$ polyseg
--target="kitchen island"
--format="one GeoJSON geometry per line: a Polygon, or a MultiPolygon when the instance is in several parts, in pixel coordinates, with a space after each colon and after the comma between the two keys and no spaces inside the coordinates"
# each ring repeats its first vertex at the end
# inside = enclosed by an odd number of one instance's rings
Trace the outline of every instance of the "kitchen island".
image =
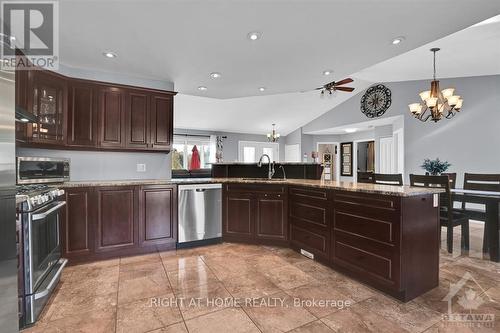
{"type": "Polygon", "coordinates": [[[318,261],[403,301],[413,299],[438,285],[439,249],[439,189],[302,179],[274,180],[246,178],[206,178],[193,179],[70,182],[63,185],[67,192],[67,216],[73,217],[65,223],[66,235],[73,236],[63,241],[67,253],[76,260],[81,259],[81,254],[92,260],[119,255],[141,253],[175,248],[177,212],[176,203],[176,187],[180,184],[223,183],[222,222],[223,241],[291,247],[318,261]],[[78,227],[78,223],[87,223],[85,228],[79,227],[88,235],[86,243],[78,242],[77,232],[68,232],[78,227]],[[70,243],[82,245],[83,249],[67,247],[70,243]]]}

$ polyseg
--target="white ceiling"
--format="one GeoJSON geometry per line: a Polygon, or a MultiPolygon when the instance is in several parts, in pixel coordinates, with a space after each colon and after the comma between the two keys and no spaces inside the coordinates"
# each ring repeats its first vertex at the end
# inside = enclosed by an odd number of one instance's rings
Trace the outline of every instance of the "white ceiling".
{"type": "Polygon", "coordinates": [[[462,29],[500,12],[500,0],[482,0],[479,6],[477,1],[463,0],[330,0],[273,1],[227,0],[162,0],[123,1],[101,0],[66,0],[60,2],[60,61],[67,66],[112,72],[151,79],[173,81],[179,93],[220,98],[230,98],[261,95],[256,88],[263,86],[268,88],[263,94],[296,92],[311,89],[334,79],[341,79],[360,70],[462,29]],[[255,42],[247,40],[247,33],[255,30],[262,32],[262,39],[255,42]],[[391,39],[404,34],[406,41],[397,46],[390,45],[391,39]],[[103,51],[112,51],[118,54],[117,59],[107,59],[102,56],[103,51]],[[222,79],[210,80],[209,73],[214,71],[222,72],[222,79]],[[334,75],[325,77],[321,74],[324,69],[334,69],[334,75]],[[202,94],[196,89],[200,85],[208,86],[208,90],[202,94]]]}
{"type": "Polygon", "coordinates": [[[365,69],[355,74],[359,78],[370,81],[387,82],[428,79],[432,78],[432,54],[429,50],[434,47],[442,48],[437,54],[436,66],[438,78],[460,77],[490,75],[500,74],[500,14],[480,23],[390,59],[365,69]]]}
{"type": "Polygon", "coordinates": [[[271,130],[271,124],[276,122],[278,132],[282,135],[286,135],[350,98],[355,94],[367,88],[372,83],[361,80],[356,80],[350,86],[355,87],[354,93],[336,92],[332,95],[326,94],[322,97],[318,91],[313,91],[262,96],[245,97],[232,99],[220,99],[179,94],[175,97],[174,118],[176,128],[194,129],[245,133],[266,134],[271,130]]]}

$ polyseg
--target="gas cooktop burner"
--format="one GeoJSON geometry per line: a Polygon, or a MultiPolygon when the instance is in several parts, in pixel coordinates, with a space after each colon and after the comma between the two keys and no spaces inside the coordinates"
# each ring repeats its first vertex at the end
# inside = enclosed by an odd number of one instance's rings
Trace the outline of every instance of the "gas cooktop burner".
{"type": "Polygon", "coordinates": [[[50,189],[50,188],[48,185],[44,184],[34,184],[30,185],[18,185],[16,188],[17,194],[23,194],[28,195],[33,192],[39,192],[50,189]]]}

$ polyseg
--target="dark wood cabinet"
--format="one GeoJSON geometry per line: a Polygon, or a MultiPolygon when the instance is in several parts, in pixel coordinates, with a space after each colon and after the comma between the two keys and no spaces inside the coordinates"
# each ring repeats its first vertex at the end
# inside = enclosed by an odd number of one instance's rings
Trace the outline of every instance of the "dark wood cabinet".
{"type": "Polygon", "coordinates": [[[130,148],[139,149],[147,149],[150,145],[150,97],[148,93],[137,91],[128,91],[126,99],[127,108],[126,119],[126,146],[130,148]]]}
{"type": "Polygon", "coordinates": [[[288,193],[289,197],[290,244],[292,248],[299,250],[303,249],[313,254],[318,259],[324,262],[329,262],[330,241],[332,208],[332,194],[331,190],[302,187],[289,187],[288,193]]]}
{"type": "Polygon", "coordinates": [[[137,200],[135,188],[132,186],[119,186],[115,187],[100,187],[96,188],[96,209],[97,213],[96,220],[96,251],[106,251],[134,247],[137,243],[137,219],[136,215],[137,209],[137,200]]]}
{"type": "Polygon", "coordinates": [[[125,147],[125,142],[124,138],[125,130],[125,94],[122,89],[113,87],[104,86],[99,88],[99,128],[100,132],[99,139],[99,146],[109,148],[121,148],[125,147]]]}
{"type": "Polygon", "coordinates": [[[166,95],[153,94],[151,97],[151,114],[150,118],[151,124],[150,131],[151,149],[156,150],[170,150],[173,142],[173,100],[172,96],[166,95]]]}
{"type": "Polygon", "coordinates": [[[286,199],[286,192],[284,186],[266,186],[264,192],[262,186],[250,185],[225,185],[223,191],[223,238],[236,241],[248,241],[260,243],[267,243],[271,242],[287,244],[288,240],[288,222],[286,211],[287,202],[286,199]]]}
{"type": "Polygon", "coordinates": [[[16,141],[24,147],[62,149],[99,150],[106,150],[123,151],[121,150],[169,152],[171,148],[173,139],[173,92],[70,78],[49,71],[41,70],[20,70],[16,72],[16,105],[34,114],[40,120],[34,124],[16,123],[16,141]]]}
{"type": "Polygon", "coordinates": [[[157,186],[142,186],[139,192],[139,246],[158,245],[164,245],[164,247],[175,248],[177,237],[177,191],[174,185],[169,186],[165,185],[157,186]]]}
{"type": "Polygon", "coordinates": [[[256,212],[255,235],[257,239],[281,240],[286,241],[288,228],[286,207],[287,203],[284,199],[285,194],[269,194],[265,193],[256,195],[256,205],[257,207],[256,212]]]}
{"type": "Polygon", "coordinates": [[[68,90],[67,138],[67,143],[69,146],[86,147],[94,147],[97,143],[97,118],[98,100],[95,87],[89,84],[80,82],[70,82],[68,90]]]}
{"type": "Polygon", "coordinates": [[[32,78],[30,86],[31,97],[28,97],[30,111],[38,118],[38,122],[33,124],[29,124],[27,132],[28,140],[35,143],[60,146],[65,144],[66,136],[67,87],[66,78],[58,74],[46,71],[37,70],[32,72],[32,78]]]}
{"type": "Polygon", "coordinates": [[[94,249],[94,224],[93,226],[95,208],[93,189],[85,187],[66,190],[65,197],[66,204],[64,212],[64,217],[61,223],[62,233],[62,238],[63,256],[70,259],[91,255],[94,249]]]}

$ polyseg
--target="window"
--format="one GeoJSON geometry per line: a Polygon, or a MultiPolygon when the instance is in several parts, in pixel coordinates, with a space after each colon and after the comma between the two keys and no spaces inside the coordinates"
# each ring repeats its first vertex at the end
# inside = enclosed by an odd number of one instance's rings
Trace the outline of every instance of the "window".
{"type": "Polygon", "coordinates": [[[238,159],[240,162],[251,163],[256,163],[263,154],[266,154],[270,157],[271,161],[279,161],[279,144],[277,143],[258,142],[248,141],[239,141],[239,152],[238,159]]]}
{"type": "Polygon", "coordinates": [[[192,151],[195,145],[196,145],[200,158],[200,168],[203,169],[211,168],[211,154],[212,148],[215,153],[215,148],[212,142],[211,137],[205,136],[174,135],[174,140],[172,154],[172,170],[191,170],[192,151]]]}

